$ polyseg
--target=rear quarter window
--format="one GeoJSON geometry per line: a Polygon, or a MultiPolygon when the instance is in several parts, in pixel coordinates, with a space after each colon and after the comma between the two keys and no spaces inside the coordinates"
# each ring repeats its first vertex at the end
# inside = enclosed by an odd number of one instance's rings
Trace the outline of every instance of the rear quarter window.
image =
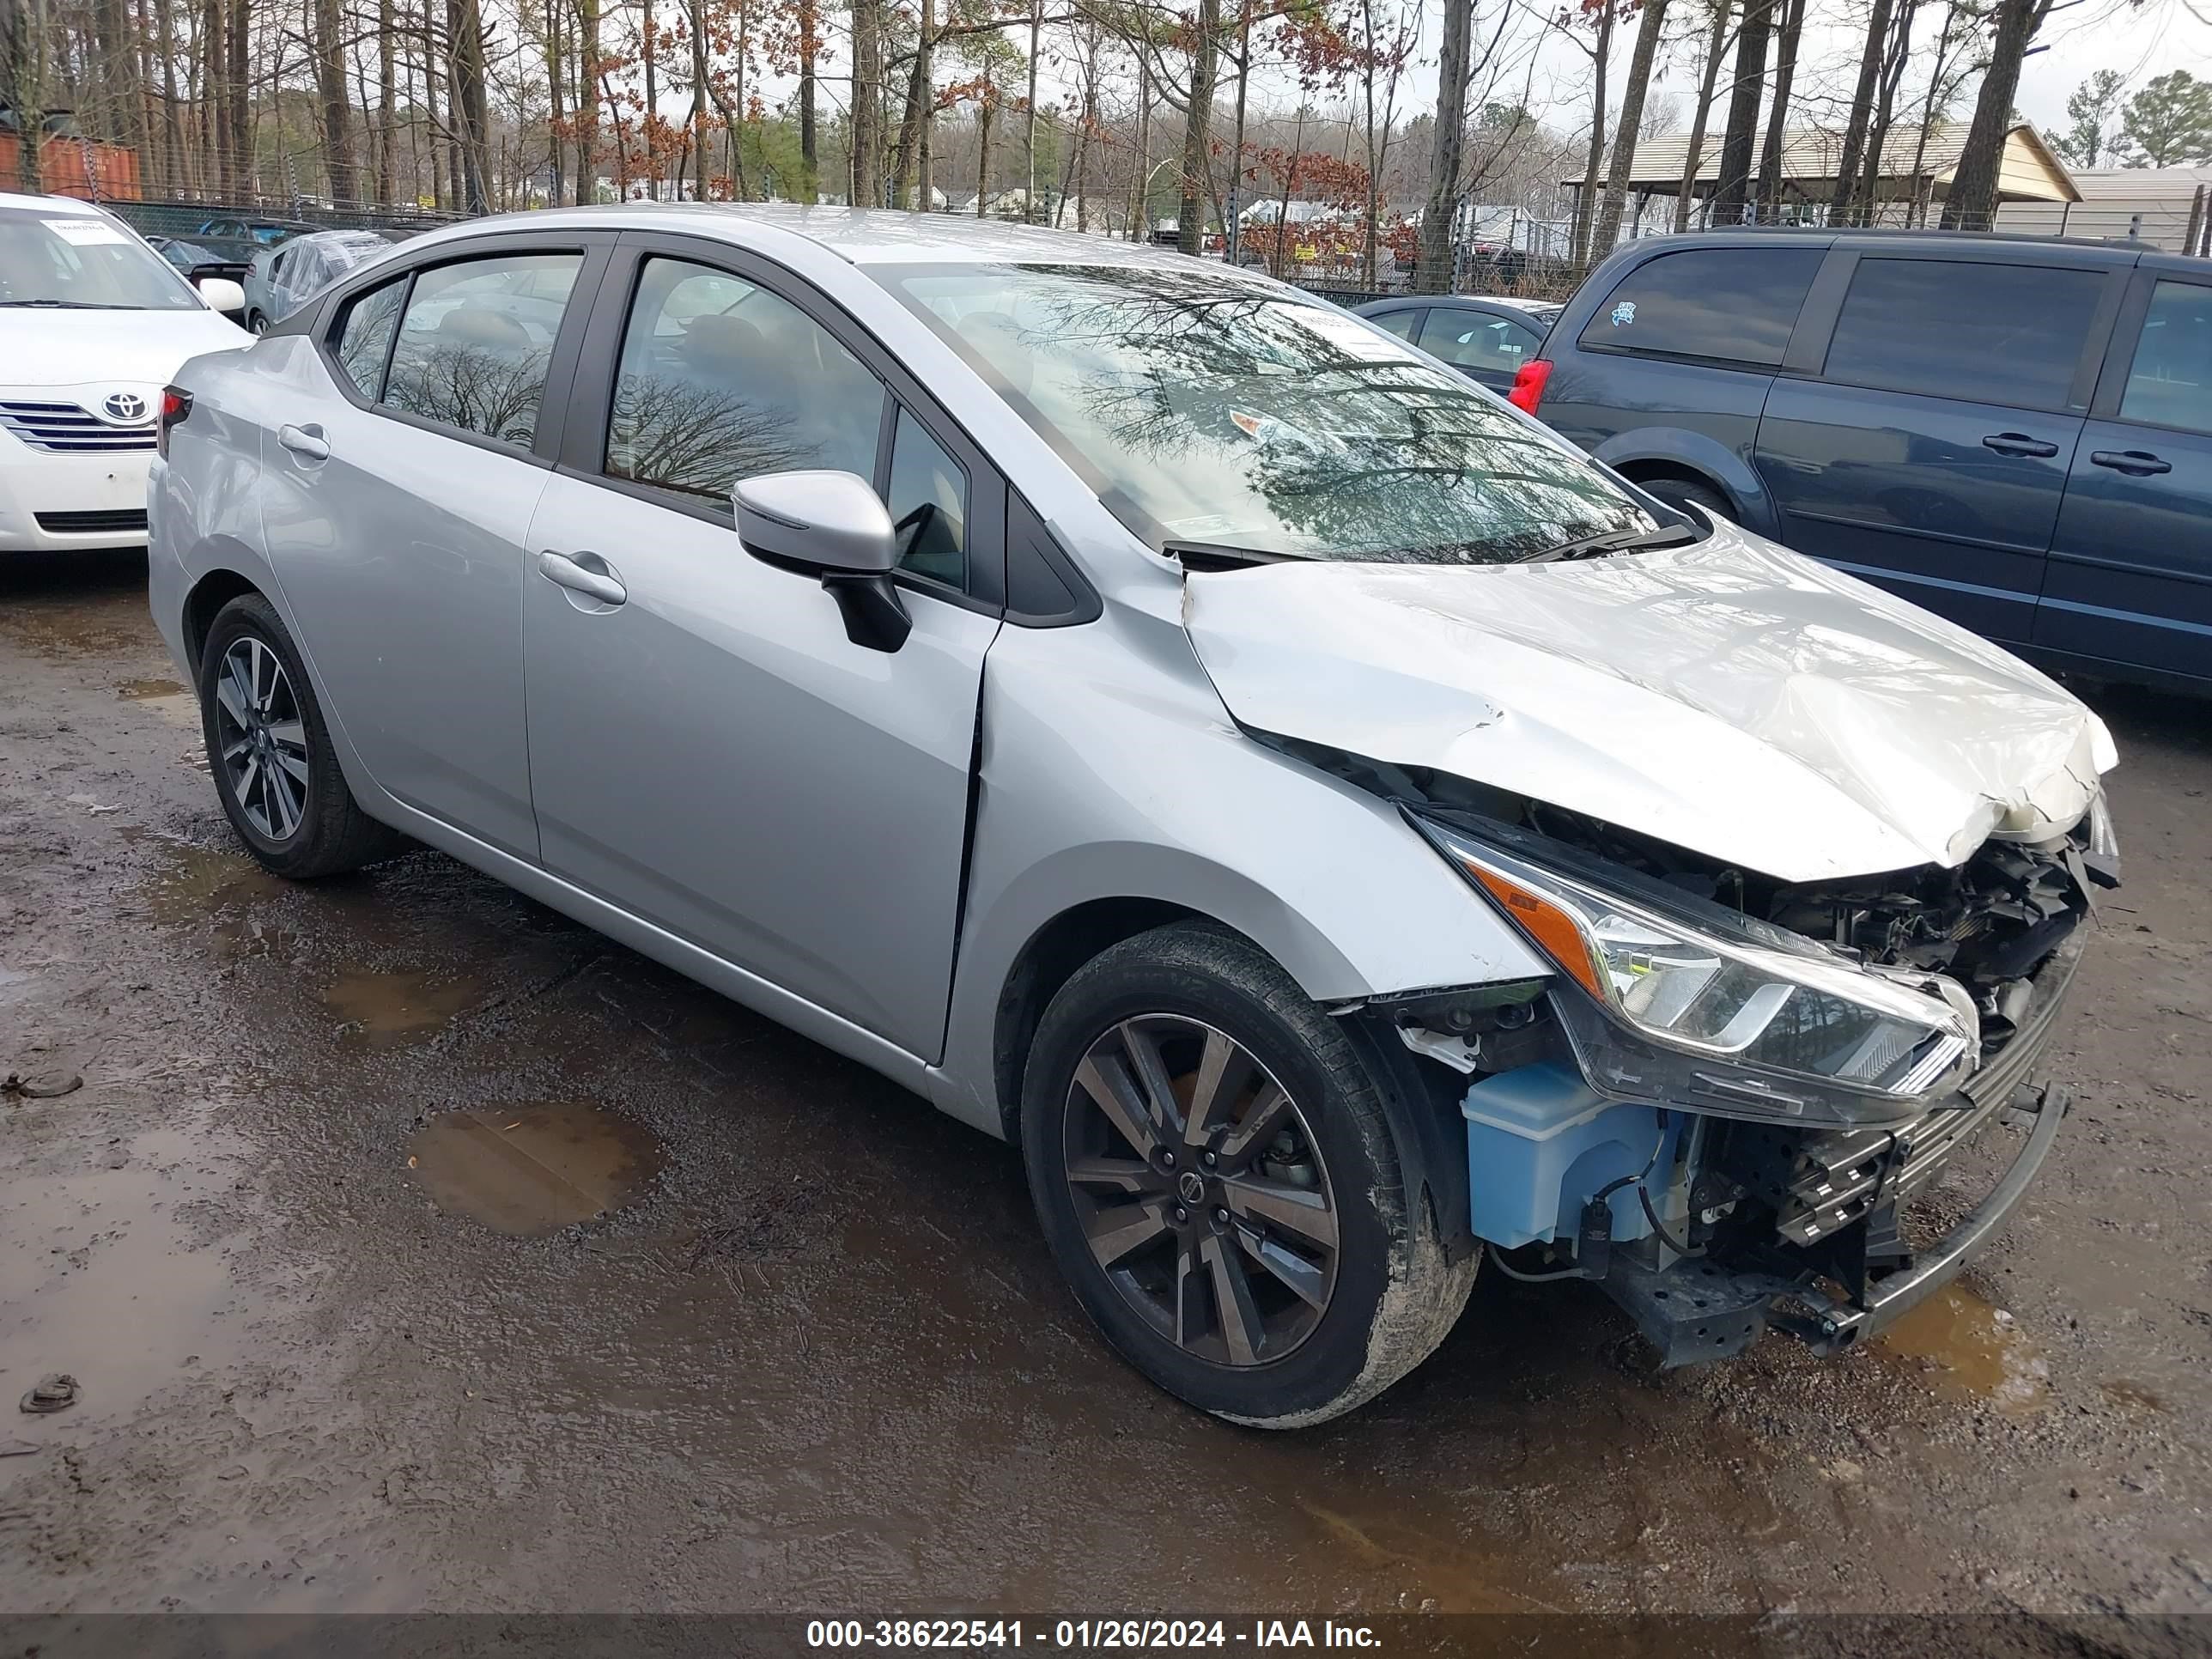
{"type": "Polygon", "coordinates": [[[1578,337],[1582,346],[1769,368],[1781,364],[1806,295],[1826,255],[1826,248],[1808,247],[1740,247],[1690,250],[1660,255],[1629,271],[1606,297],[1578,337]]]}

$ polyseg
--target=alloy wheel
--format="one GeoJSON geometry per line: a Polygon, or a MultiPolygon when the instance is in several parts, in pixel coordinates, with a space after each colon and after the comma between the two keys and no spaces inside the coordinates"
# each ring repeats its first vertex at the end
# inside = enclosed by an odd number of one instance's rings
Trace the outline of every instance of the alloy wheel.
{"type": "Polygon", "coordinates": [[[224,654],[215,684],[219,758],[234,798],[253,826],[272,842],[284,842],[295,833],[305,817],[311,775],[303,721],[294,690],[277,655],[264,641],[249,634],[234,641],[224,654]]]}
{"type": "Polygon", "coordinates": [[[1235,1369],[1265,1365],[1285,1358],[1311,1335],[1328,1310],[1337,1277],[1340,1220],[1328,1172],[1310,1124],[1293,1099],[1253,1054],[1221,1030],[1184,1015],[1148,1014],[1123,1020],[1097,1036],[1078,1066],[1066,1098],[1063,1161],[1078,1221],[1094,1260],[1127,1304],[1163,1336],[1194,1357],[1235,1369]]]}

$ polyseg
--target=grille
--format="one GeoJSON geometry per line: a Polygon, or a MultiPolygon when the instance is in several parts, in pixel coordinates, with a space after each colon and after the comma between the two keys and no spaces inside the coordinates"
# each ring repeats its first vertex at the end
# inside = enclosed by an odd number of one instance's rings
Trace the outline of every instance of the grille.
{"type": "Polygon", "coordinates": [[[0,401],[0,424],[31,447],[59,453],[110,453],[153,449],[155,444],[155,424],[150,421],[141,426],[112,426],[77,404],[61,403],[0,401]]]}
{"type": "Polygon", "coordinates": [[[145,508],[103,510],[65,511],[35,514],[36,521],[41,529],[52,533],[75,533],[145,532],[148,528],[148,515],[145,508]]]}

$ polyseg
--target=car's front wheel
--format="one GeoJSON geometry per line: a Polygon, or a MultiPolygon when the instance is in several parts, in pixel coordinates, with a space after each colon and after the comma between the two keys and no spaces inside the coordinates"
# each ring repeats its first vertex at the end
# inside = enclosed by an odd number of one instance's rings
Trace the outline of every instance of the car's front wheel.
{"type": "Polygon", "coordinates": [[[198,670],[204,736],[221,804],[233,827],[258,860],[274,873],[302,880],[350,870],[397,851],[404,843],[397,832],[362,814],[345,781],[325,720],[288,629],[265,597],[250,592],[231,600],[218,612],[202,649],[198,670]]]}
{"type": "Polygon", "coordinates": [[[1286,1428],[1324,1421],[1377,1395],[1430,1355],[1461,1314],[1475,1274],[1474,1253],[1451,1262],[1424,1206],[1408,1199],[1400,1147],[1412,1141],[1405,1103],[1346,1031],[1249,940],[1210,923],[1176,923],[1115,945],[1073,975],[1048,1008],[1030,1054],[1020,1123],[1029,1176],[1047,1240],[1083,1304],[1115,1349],[1158,1384],[1199,1407],[1248,1425],[1286,1428]]]}

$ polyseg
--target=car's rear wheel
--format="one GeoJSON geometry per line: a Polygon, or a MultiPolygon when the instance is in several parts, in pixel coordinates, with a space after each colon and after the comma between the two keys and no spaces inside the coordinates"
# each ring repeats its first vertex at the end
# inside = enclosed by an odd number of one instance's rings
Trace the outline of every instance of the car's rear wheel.
{"type": "Polygon", "coordinates": [[[1663,476],[1639,481],[1639,487],[1658,500],[1675,507],[1694,507],[1705,514],[1734,522],[1736,510],[1717,489],[1702,483],[1674,476],[1663,476]]]}
{"type": "Polygon", "coordinates": [[[216,614],[201,652],[199,673],[204,735],[219,799],[234,829],[258,860],[275,873],[302,880],[349,870],[397,851],[404,843],[398,834],[362,813],[345,783],[327,728],[289,632],[269,601],[256,592],[234,598],[216,614]]]}
{"type": "Polygon", "coordinates": [[[263,313],[257,310],[249,313],[247,319],[247,325],[250,331],[258,336],[266,332],[270,325],[269,320],[263,313]]]}
{"type": "Polygon", "coordinates": [[[1071,977],[1042,1018],[1026,1070],[1021,1127],[1030,1183],[1047,1239],[1082,1304],[1117,1351],[1161,1386],[1199,1407],[1246,1424],[1287,1428],[1326,1420],[1370,1399],[1427,1358],[1459,1316],[1475,1273],[1472,1252],[1450,1263],[1424,1206],[1408,1200],[1399,1148],[1411,1140],[1405,1103],[1349,1035],[1250,941],[1210,923],[1176,923],[1115,945],[1071,977]]]}

